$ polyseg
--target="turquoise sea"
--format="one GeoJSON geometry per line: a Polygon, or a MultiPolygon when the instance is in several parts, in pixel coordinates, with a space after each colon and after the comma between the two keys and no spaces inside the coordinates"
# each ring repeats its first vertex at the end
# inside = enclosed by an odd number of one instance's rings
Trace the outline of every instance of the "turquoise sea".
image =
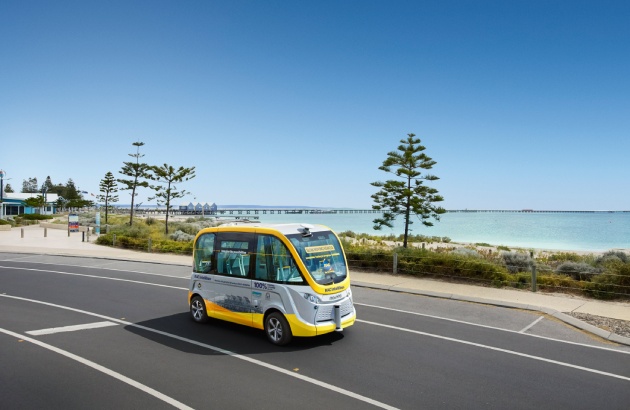
{"type": "MultiPolygon", "coordinates": [[[[412,234],[430,236],[449,237],[453,242],[484,243],[514,247],[559,250],[592,251],[603,251],[622,248],[630,249],[630,212],[558,213],[482,212],[451,212],[441,216],[440,222],[434,222],[434,227],[426,227],[417,220],[412,226],[412,234]]],[[[378,214],[367,214],[257,214],[260,221],[269,223],[292,222],[317,223],[326,225],[338,232],[349,230],[359,233],[366,233],[378,235],[395,234],[402,234],[404,230],[402,219],[396,222],[393,229],[385,228],[379,231],[374,231],[372,221],[378,214]]]]}

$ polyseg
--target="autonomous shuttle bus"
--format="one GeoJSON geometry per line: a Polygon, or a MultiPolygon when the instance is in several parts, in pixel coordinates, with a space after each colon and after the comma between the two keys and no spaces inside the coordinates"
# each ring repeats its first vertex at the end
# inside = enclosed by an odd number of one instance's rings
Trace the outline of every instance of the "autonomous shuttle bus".
{"type": "Polygon", "coordinates": [[[336,331],[341,331],[355,322],[356,314],[353,304],[348,269],[344,252],[337,235],[323,225],[250,223],[202,229],[197,235],[194,243],[193,268],[188,295],[191,317],[197,322],[205,322],[211,317],[262,329],[271,343],[281,345],[289,343],[293,336],[313,336],[336,331]]]}

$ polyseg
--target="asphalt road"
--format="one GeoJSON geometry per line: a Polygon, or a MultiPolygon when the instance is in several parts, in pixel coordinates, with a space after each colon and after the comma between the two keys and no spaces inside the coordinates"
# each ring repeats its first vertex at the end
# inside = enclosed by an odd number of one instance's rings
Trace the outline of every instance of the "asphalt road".
{"type": "Polygon", "coordinates": [[[399,293],[353,287],[358,316],[357,324],[341,333],[301,339],[284,348],[270,345],[261,331],[217,321],[204,325],[195,324],[189,317],[186,300],[189,271],[187,267],[97,259],[0,253],[0,405],[3,409],[60,408],[228,408],[234,409],[323,408],[363,409],[376,407],[410,409],[427,408],[628,409],[630,401],[630,349],[603,341],[549,318],[535,313],[399,293]],[[74,326],[52,334],[47,329],[74,326]]]}

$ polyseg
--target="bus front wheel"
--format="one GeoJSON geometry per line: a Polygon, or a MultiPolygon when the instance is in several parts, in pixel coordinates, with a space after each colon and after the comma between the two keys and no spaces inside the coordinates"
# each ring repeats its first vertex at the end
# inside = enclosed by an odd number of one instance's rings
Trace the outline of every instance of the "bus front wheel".
{"type": "Polygon", "coordinates": [[[201,323],[207,322],[209,319],[204,301],[200,296],[196,295],[191,299],[190,306],[190,311],[192,319],[196,322],[201,323]]]}
{"type": "Polygon", "coordinates": [[[276,345],[286,345],[291,341],[292,337],[290,326],[284,316],[278,312],[273,312],[266,317],[264,326],[266,335],[270,342],[276,345]]]}

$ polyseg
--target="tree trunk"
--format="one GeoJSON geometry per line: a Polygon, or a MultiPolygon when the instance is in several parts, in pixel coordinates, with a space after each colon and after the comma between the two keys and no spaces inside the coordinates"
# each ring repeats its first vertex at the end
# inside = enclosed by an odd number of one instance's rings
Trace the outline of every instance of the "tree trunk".
{"type": "MultiPolygon", "coordinates": [[[[405,227],[403,245],[404,248],[407,248],[408,238],[409,223],[410,213],[410,198],[407,198],[405,217],[405,227]]],[[[408,177],[408,183],[407,187],[408,191],[411,189],[411,179],[412,178],[408,177]]]]}

